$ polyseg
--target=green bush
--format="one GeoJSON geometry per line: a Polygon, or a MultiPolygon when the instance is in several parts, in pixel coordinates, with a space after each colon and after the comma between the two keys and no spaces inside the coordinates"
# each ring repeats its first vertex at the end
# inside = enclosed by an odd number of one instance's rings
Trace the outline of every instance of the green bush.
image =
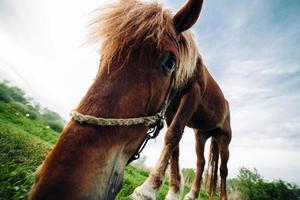
{"type": "Polygon", "coordinates": [[[27,118],[35,120],[40,119],[38,120],[44,121],[45,127],[48,126],[53,130],[57,132],[61,132],[65,123],[64,119],[58,114],[57,113],[52,111],[47,108],[43,108],[39,103],[34,102],[32,98],[26,97],[25,93],[19,88],[17,87],[11,86],[6,82],[0,82],[0,102],[10,103],[9,104],[18,112],[15,114],[22,114],[22,115],[27,117],[27,118]]]}
{"type": "Polygon", "coordinates": [[[65,122],[60,116],[60,115],[55,112],[52,111],[47,108],[43,108],[41,111],[41,117],[49,127],[53,130],[57,132],[61,132],[64,126],[65,122]]]}
{"type": "Polygon", "coordinates": [[[241,193],[242,199],[249,200],[271,200],[269,199],[276,200],[300,200],[300,189],[295,185],[285,182],[281,180],[277,180],[272,182],[268,182],[263,179],[256,169],[251,170],[244,167],[239,170],[237,178],[228,180],[228,184],[229,192],[237,190],[241,193]]]}
{"type": "Polygon", "coordinates": [[[11,102],[10,105],[21,114],[25,116],[26,114],[27,112],[28,114],[28,107],[25,105],[19,102],[11,102]]]}
{"type": "Polygon", "coordinates": [[[2,82],[4,81],[0,82],[0,101],[7,102],[7,103],[15,101],[18,102],[25,104],[29,103],[28,102],[28,100],[24,93],[20,88],[12,86],[9,85],[8,82],[2,82]]]}
{"type": "Polygon", "coordinates": [[[26,114],[28,118],[36,120],[34,119],[41,119],[41,115],[39,110],[37,110],[34,106],[30,105],[27,105],[27,112],[26,114]]]}
{"type": "Polygon", "coordinates": [[[22,104],[27,104],[28,102],[28,101],[27,97],[26,97],[24,92],[19,88],[14,86],[11,86],[9,92],[10,92],[10,96],[12,97],[14,101],[24,103],[22,104]]]}
{"type": "Polygon", "coordinates": [[[58,113],[52,111],[47,108],[43,108],[42,110],[41,108],[42,118],[46,121],[50,121],[57,120],[64,121],[58,113]]]}
{"type": "MultiPolygon", "coordinates": [[[[12,97],[9,96],[9,94],[7,94],[5,90],[1,87],[0,86],[0,101],[7,102],[5,103],[12,102],[13,101],[12,97]]],[[[1,86],[1,83],[0,85],[1,86]]]]}
{"type": "Polygon", "coordinates": [[[57,120],[53,121],[48,121],[46,122],[51,129],[55,131],[60,133],[62,130],[64,126],[64,125],[61,121],[57,120]]]}

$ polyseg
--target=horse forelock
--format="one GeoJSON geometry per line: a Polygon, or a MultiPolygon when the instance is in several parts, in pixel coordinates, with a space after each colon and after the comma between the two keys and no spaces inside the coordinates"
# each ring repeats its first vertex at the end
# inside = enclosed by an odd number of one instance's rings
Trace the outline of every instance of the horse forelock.
{"type": "Polygon", "coordinates": [[[95,42],[101,42],[101,56],[103,64],[109,66],[113,59],[116,58],[121,59],[123,63],[126,63],[132,55],[134,49],[144,42],[150,41],[158,46],[156,47],[163,50],[163,42],[167,37],[178,44],[179,59],[179,66],[176,74],[175,83],[175,87],[179,88],[186,84],[194,74],[198,55],[198,51],[191,31],[185,31],[179,35],[176,31],[173,25],[173,15],[171,11],[164,9],[159,3],[147,3],[133,0],[125,1],[123,1],[112,3],[100,8],[100,14],[91,25],[90,37],[90,41],[95,42]],[[125,58],[123,51],[126,51],[125,58]]]}

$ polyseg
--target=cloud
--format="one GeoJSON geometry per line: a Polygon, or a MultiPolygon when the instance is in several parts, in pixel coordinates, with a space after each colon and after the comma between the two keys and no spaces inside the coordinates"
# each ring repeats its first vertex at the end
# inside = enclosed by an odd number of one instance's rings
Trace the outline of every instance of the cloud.
{"type": "Polygon", "coordinates": [[[0,52],[0,59],[4,64],[0,66],[7,76],[2,79],[17,77],[26,82],[26,86],[18,84],[30,95],[46,106],[58,112],[63,116],[67,118],[69,114],[70,110],[74,109],[88,88],[95,76],[98,66],[98,55],[95,49],[81,47],[85,40],[85,31],[89,20],[88,14],[100,4],[95,1],[88,1],[90,2],[78,1],[75,3],[71,1],[30,1],[28,0],[21,3],[17,0],[11,1],[0,1],[1,5],[0,20],[0,41],[1,45],[0,52]],[[68,8],[72,4],[72,9],[68,8]],[[71,9],[69,10],[66,14],[66,9],[71,9]]]}

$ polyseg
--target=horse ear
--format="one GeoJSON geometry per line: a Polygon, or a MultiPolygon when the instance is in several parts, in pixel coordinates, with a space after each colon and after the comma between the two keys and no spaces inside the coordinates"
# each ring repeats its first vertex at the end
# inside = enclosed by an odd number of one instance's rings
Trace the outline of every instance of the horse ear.
{"type": "Polygon", "coordinates": [[[200,14],[203,2],[203,0],[189,0],[176,14],[173,19],[174,25],[176,29],[178,32],[182,32],[190,28],[194,25],[198,18],[200,14]]]}

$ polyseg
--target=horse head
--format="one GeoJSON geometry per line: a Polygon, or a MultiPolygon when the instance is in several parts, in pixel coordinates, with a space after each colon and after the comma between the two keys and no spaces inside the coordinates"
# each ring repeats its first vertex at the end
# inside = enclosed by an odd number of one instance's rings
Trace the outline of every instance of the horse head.
{"type": "MultiPolygon", "coordinates": [[[[193,74],[198,56],[198,52],[191,33],[187,30],[197,21],[202,5],[202,0],[190,0],[174,16],[171,12],[162,8],[158,3],[142,3],[138,1],[128,1],[110,4],[103,9],[100,15],[92,26],[92,39],[101,41],[101,62],[94,82],[76,109],[76,113],[81,115],[81,119],[88,116],[98,119],[128,119],[153,116],[160,111],[168,95],[171,86],[174,90],[183,87],[193,74]]],[[[36,180],[30,194],[30,199],[114,199],[121,187],[125,166],[135,153],[147,135],[149,124],[141,124],[126,126],[95,125],[86,121],[82,123],[73,118],[62,131],[58,141],[37,172],[36,180]]]]}

